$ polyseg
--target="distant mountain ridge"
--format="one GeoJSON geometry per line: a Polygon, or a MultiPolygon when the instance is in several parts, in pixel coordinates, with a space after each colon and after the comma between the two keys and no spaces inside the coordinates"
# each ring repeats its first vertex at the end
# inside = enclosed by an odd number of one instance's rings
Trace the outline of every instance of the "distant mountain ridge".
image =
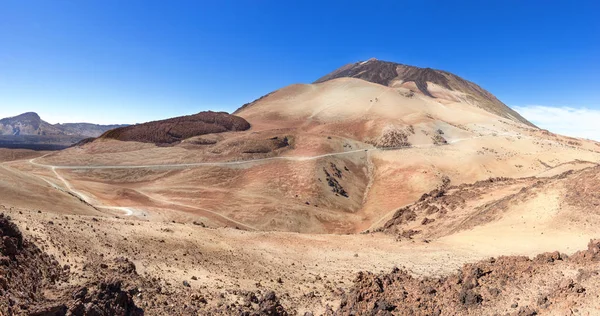
{"type": "Polygon", "coordinates": [[[519,114],[496,98],[495,96],[478,85],[462,78],[449,72],[430,68],[423,68],[391,62],[377,60],[373,58],[366,61],[359,62],[346,65],[318,79],[313,83],[320,83],[339,78],[346,77],[361,79],[374,83],[392,87],[414,84],[419,92],[429,97],[437,98],[436,92],[430,87],[428,83],[434,84],[451,91],[457,91],[464,94],[462,101],[473,104],[487,111],[503,117],[535,127],[534,125],[519,114]]]}
{"type": "Polygon", "coordinates": [[[27,112],[16,116],[0,119],[0,147],[7,148],[22,148],[40,150],[54,150],[66,148],[86,138],[97,137],[109,130],[121,127],[129,126],[127,125],[102,125],[87,123],[77,123],[51,124],[45,121],[35,112],[27,112]]]}
{"type": "Polygon", "coordinates": [[[28,112],[16,116],[0,119],[0,135],[29,136],[27,135],[48,136],[71,136],[92,137],[96,137],[109,130],[129,125],[103,125],[88,123],[79,123],[51,124],[45,121],[35,112],[28,112]]]}

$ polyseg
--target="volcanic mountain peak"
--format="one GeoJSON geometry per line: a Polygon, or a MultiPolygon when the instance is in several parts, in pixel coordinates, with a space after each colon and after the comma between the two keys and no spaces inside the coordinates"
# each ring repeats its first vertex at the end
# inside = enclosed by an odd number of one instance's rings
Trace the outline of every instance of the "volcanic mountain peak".
{"type": "Polygon", "coordinates": [[[0,119],[0,125],[17,125],[15,124],[23,125],[30,125],[35,126],[35,129],[38,129],[42,121],[40,117],[37,113],[33,112],[27,112],[16,116],[0,119]]]}
{"type": "Polygon", "coordinates": [[[532,126],[534,125],[500,101],[490,93],[476,84],[446,71],[429,68],[423,68],[379,60],[372,58],[368,60],[346,65],[315,81],[316,84],[339,78],[346,77],[357,78],[385,86],[396,87],[414,88],[424,95],[433,98],[443,98],[449,95],[431,88],[430,84],[439,86],[454,93],[452,101],[461,101],[475,105],[487,111],[506,118],[532,126]]]}

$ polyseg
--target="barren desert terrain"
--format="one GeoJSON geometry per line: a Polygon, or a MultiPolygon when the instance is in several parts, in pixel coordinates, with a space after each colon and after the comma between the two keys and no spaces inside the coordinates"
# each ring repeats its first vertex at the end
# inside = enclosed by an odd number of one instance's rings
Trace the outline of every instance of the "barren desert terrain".
{"type": "Polygon", "coordinates": [[[0,313],[38,315],[106,315],[110,314],[189,315],[456,315],[511,314],[592,315],[600,308],[598,224],[600,143],[558,135],[539,129],[477,85],[446,72],[371,60],[346,66],[312,84],[286,86],[238,109],[232,116],[212,112],[120,129],[61,151],[0,150],[0,206],[3,241],[0,270],[8,273],[0,279],[0,313]]]}

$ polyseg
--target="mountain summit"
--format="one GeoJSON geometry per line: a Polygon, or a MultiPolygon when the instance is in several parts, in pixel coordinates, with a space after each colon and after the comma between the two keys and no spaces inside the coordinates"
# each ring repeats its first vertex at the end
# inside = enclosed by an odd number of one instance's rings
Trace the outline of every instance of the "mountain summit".
{"type": "Polygon", "coordinates": [[[339,78],[346,77],[356,78],[382,85],[392,87],[403,87],[411,89],[428,97],[472,104],[496,115],[533,126],[535,126],[499,100],[489,92],[474,83],[448,72],[429,68],[423,68],[379,60],[373,58],[366,61],[359,62],[346,65],[318,79],[315,83],[320,83],[339,78]]]}
{"type": "Polygon", "coordinates": [[[38,114],[34,112],[27,112],[17,116],[8,118],[0,119],[0,135],[12,135],[33,134],[37,135],[43,122],[38,114]]]}

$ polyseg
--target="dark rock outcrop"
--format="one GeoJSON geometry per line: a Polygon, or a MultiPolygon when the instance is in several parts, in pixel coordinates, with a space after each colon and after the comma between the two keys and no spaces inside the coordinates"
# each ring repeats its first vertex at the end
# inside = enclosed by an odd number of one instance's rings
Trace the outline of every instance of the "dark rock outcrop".
{"type": "Polygon", "coordinates": [[[250,128],[250,124],[243,118],[223,112],[216,112],[208,111],[192,115],[172,118],[119,128],[109,131],[100,136],[99,139],[114,139],[122,141],[133,141],[158,144],[172,144],[194,136],[232,131],[243,131],[250,128]]]}

